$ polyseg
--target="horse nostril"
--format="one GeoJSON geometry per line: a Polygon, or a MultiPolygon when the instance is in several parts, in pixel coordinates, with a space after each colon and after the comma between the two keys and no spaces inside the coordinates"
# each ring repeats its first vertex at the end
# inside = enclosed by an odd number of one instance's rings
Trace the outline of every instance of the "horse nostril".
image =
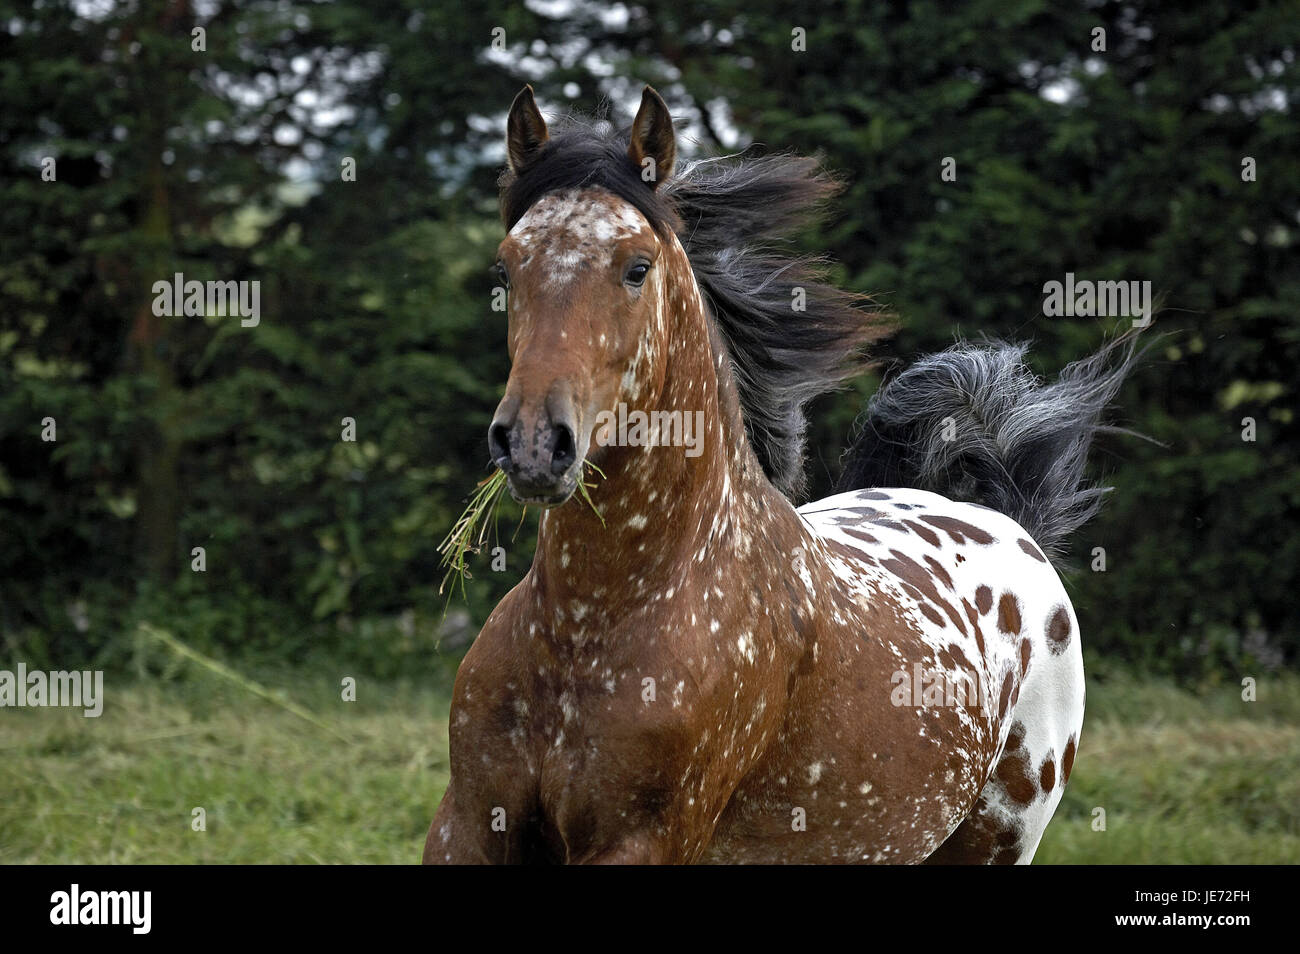
{"type": "Polygon", "coordinates": [[[570,468],[576,459],[576,448],[572,431],[565,425],[561,424],[556,426],[556,440],[551,465],[552,474],[561,475],[570,468]]]}
{"type": "Polygon", "coordinates": [[[503,471],[508,471],[511,465],[511,455],[509,445],[509,433],[507,428],[501,424],[494,423],[490,428],[488,439],[490,456],[495,464],[503,471]]]}

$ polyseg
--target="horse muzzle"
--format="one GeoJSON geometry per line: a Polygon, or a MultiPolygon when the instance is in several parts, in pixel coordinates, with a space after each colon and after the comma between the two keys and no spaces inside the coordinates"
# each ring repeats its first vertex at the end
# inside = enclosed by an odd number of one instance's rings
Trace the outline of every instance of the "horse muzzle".
{"type": "Polygon", "coordinates": [[[548,402],[530,413],[521,410],[521,402],[507,395],[499,407],[488,433],[489,452],[494,463],[507,477],[510,491],[515,500],[524,504],[551,507],[564,503],[576,490],[581,471],[582,454],[579,449],[572,405],[568,402],[548,402]]]}

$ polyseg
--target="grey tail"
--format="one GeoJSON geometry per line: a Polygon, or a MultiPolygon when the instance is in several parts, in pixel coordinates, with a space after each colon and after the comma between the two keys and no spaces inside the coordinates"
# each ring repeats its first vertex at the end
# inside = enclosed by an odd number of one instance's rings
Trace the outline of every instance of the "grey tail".
{"type": "Polygon", "coordinates": [[[1135,331],[1108,342],[1097,354],[1067,366],[1056,380],[1045,384],[1023,363],[1027,345],[998,341],[958,344],[942,352],[926,356],[882,386],[869,403],[836,491],[877,487],[905,487],[932,491],[957,500],[981,504],[1008,515],[1027,530],[1045,552],[1059,559],[1068,536],[1097,513],[1107,488],[1084,482],[1085,459],[1096,434],[1121,429],[1104,426],[1101,419],[1137,358],[1135,331]]]}

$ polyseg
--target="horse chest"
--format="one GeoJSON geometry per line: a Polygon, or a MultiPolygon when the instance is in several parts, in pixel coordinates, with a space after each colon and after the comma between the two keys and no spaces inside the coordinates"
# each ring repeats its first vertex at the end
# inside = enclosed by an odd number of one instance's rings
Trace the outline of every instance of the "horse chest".
{"type": "Polygon", "coordinates": [[[684,860],[704,850],[697,833],[711,831],[737,782],[765,749],[780,721],[780,707],[769,698],[785,681],[756,665],[771,660],[770,637],[751,633],[751,627],[729,628],[724,641],[708,620],[692,628],[686,619],[679,626],[665,625],[637,634],[642,651],[609,658],[579,655],[563,664],[540,668],[532,689],[528,762],[537,766],[535,781],[539,813],[560,837],[570,858],[587,857],[619,841],[628,831],[651,830],[665,834],[684,860]],[[651,632],[673,634],[672,646],[663,646],[651,632]]]}

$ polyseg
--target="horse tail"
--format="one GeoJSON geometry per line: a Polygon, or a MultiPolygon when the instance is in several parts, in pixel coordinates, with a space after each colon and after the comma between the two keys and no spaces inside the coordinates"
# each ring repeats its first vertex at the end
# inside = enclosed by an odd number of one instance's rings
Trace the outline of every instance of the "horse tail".
{"type": "Polygon", "coordinates": [[[1091,443],[1098,433],[1122,430],[1099,423],[1136,359],[1136,331],[1113,339],[1096,354],[1067,366],[1056,380],[1045,384],[1023,361],[1028,346],[1000,341],[961,343],[920,360],[883,385],[868,404],[837,490],[843,491],[877,487],[906,487],[932,491],[956,500],[978,503],[1008,515],[1027,530],[1045,552],[1060,557],[1067,536],[1096,514],[1109,488],[1084,483],[1084,468],[1091,443]]]}

